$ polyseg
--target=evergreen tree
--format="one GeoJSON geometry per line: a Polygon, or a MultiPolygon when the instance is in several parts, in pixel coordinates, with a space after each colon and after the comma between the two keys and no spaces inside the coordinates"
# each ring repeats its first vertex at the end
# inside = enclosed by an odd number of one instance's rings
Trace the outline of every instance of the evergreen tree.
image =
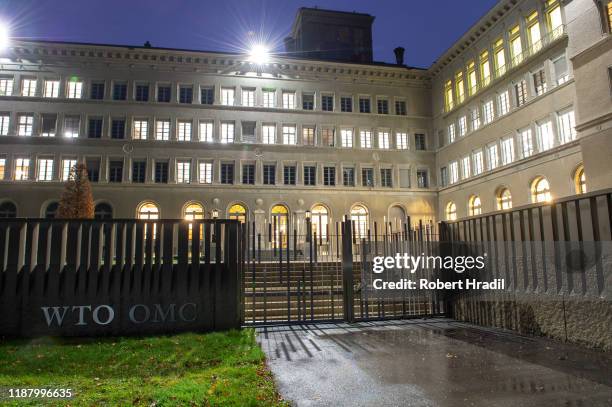
{"type": "Polygon", "coordinates": [[[68,180],[65,185],[58,208],[57,218],[64,219],[90,219],[94,218],[94,210],[93,197],[90,183],[88,177],[86,166],[80,163],[71,168],[68,180]]]}

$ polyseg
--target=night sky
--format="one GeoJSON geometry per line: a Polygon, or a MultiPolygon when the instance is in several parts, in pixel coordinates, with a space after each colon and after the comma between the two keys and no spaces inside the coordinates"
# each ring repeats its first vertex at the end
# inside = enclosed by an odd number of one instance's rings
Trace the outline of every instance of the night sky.
{"type": "Polygon", "coordinates": [[[471,0],[469,2],[450,0],[213,0],[0,0],[0,20],[10,23],[12,36],[21,38],[130,45],[141,45],[148,40],[153,46],[216,51],[244,51],[253,40],[276,45],[277,49],[283,51],[282,40],[288,32],[297,9],[302,6],[368,13],[376,17],[373,28],[374,60],[394,63],[393,48],[403,46],[406,50],[405,64],[426,68],[447,49],[498,1],[496,0],[471,0]]]}

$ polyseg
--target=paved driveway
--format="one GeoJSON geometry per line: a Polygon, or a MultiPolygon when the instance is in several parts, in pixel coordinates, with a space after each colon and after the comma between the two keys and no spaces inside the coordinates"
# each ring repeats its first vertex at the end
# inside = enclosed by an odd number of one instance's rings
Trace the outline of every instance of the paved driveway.
{"type": "Polygon", "coordinates": [[[486,329],[445,319],[428,319],[354,324],[320,324],[258,328],[258,339],[267,355],[269,364],[283,397],[298,406],[465,406],[502,407],[612,406],[612,354],[583,349],[544,339],[520,336],[506,331],[486,329]]]}

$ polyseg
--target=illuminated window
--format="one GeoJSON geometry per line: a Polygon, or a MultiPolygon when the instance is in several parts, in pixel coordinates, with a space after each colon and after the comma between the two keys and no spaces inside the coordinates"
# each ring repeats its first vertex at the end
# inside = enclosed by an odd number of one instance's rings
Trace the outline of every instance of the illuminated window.
{"type": "Polygon", "coordinates": [[[313,126],[304,126],[302,127],[303,139],[303,144],[306,145],[313,146],[316,144],[315,139],[315,127],[313,126]]]}
{"type": "Polygon", "coordinates": [[[274,235],[274,247],[280,247],[284,248],[287,247],[287,241],[288,243],[287,234],[288,230],[289,216],[288,209],[283,205],[276,205],[272,208],[271,213],[272,228],[274,235]]]}
{"type": "Polygon", "coordinates": [[[587,192],[586,179],[584,168],[585,167],[581,164],[576,170],[574,174],[574,179],[576,194],[583,194],[587,192]]]}
{"type": "Polygon", "coordinates": [[[67,98],[72,99],[79,99],[83,96],[82,95],[83,82],[79,81],[72,81],[72,80],[68,82],[68,87],[67,98]]]}
{"type": "Polygon", "coordinates": [[[489,54],[486,50],[481,53],[480,58],[480,71],[481,83],[483,87],[489,85],[491,78],[491,74],[489,58],[489,54]]]}
{"type": "Polygon", "coordinates": [[[368,211],[364,206],[360,205],[355,205],[351,210],[350,216],[356,238],[363,238],[367,237],[367,233],[369,229],[369,215],[368,211]]]}
{"type": "Polygon", "coordinates": [[[255,105],[255,89],[242,89],[242,105],[245,106],[250,107],[254,107],[255,105]]]}
{"type": "Polygon", "coordinates": [[[532,132],[531,128],[526,128],[519,131],[519,140],[521,147],[521,154],[522,158],[526,158],[531,156],[534,152],[534,146],[532,132]]]}
{"type": "Polygon", "coordinates": [[[14,83],[12,78],[8,78],[4,77],[5,78],[0,78],[0,96],[11,96],[13,92],[13,83],[14,83]]]}
{"type": "Polygon", "coordinates": [[[296,105],[296,96],[295,92],[283,92],[282,94],[283,108],[286,109],[295,109],[296,105]]]}
{"type": "Polygon", "coordinates": [[[485,125],[488,124],[493,121],[494,117],[494,107],[493,100],[488,100],[490,101],[485,102],[483,106],[483,122],[485,125]]]}
{"type": "Polygon", "coordinates": [[[498,111],[500,116],[506,115],[509,112],[510,106],[509,91],[506,90],[498,95],[497,100],[498,98],[498,111]]]}
{"type": "Polygon", "coordinates": [[[498,147],[496,143],[492,143],[486,147],[487,154],[487,158],[488,170],[492,170],[498,167],[499,163],[498,147]]]}
{"type": "Polygon", "coordinates": [[[221,125],[221,143],[233,143],[234,141],[234,123],[232,122],[222,122],[221,125]]]}
{"type": "Polygon", "coordinates": [[[177,127],[178,133],[177,135],[178,141],[191,141],[192,131],[192,123],[191,121],[179,120],[177,124],[179,125],[177,127]]]}
{"type": "Polygon", "coordinates": [[[498,77],[502,75],[506,72],[507,66],[506,68],[505,53],[504,44],[503,39],[498,39],[494,44],[494,55],[496,75],[494,76],[498,77]]]}
{"type": "Polygon", "coordinates": [[[446,207],[445,213],[446,217],[446,220],[451,221],[455,221],[457,218],[457,211],[456,206],[454,202],[449,202],[446,207]]]}
{"type": "Polygon", "coordinates": [[[229,219],[233,220],[237,220],[241,222],[241,223],[245,223],[247,219],[247,211],[245,207],[243,205],[239,204],[234,204],[229,208],[228,213],[228,215],[229,219]]]}
{"type": "Polygon", "coordinates": [[[235,103],[235,92],[234,88],[221,88],[221,103],[222,105],[233,106],[235,103]]]}
{"type": "Polygon", "coordinates": [[[14,179],[18,181],[28,180],[30,176],[29,177],[30,167],[30,158],[15,158],[15,170],[14,179]]]}
{"type": "Polygon", "coordinates": [[[10,114],[8,113],[0,113],[0,136],[4,136],[8,135],[9,131],[10,118],[10,114]]]}
{"type": "Polygon", "coordinates": [[[292,125],[284,125],[282,128],[283,144],[288,145],[295,145],[297,140],[296,139],[296,126],[292,125]]]}
{"type": "Polygon", "coordinates": [[[191,162],[188,160],[177,160],[176,165],[176,179],[177,183],[182,183],[186,184],[190,183],[190,174],[191,162]]]}
{"type": "Polygon", "coordinates": [[[44,92],[43,96],[47,98],[55,98],[59,97],[59,91],[60,81],[58,80],[45,80],[44,85],[44,92]]]}
{"type": "Polygon", "coordinates": [[[518,25],[517,25],[510,29],[509,33],[510,41],[510,49],[512,61],[512,65],[514,66],[521,63],[523,59],[521,38],[520,35],[520,30],[518,25]]]}
{"type": "Polygon", "coordinates": [[[262,125],[262,143],[265,144],[275,144],[276,132],[276,126],[272,124],[266,124],[262,125]]]}
{"type": "Polygon", "coordinates": [[[37,181],[51,181],[53,177],[53,173],[54,161],[52,158],[42,158],[37,160],[37,178],[36,176],[37,181]]]}
{"type": "Polygon", "coordinates": [[[268,89],[264,89],[262,92],[263,98],[263,106],[267,108],[271,108],[275,107],[275,98],[276,94],[275,90],[268,89]]]}
{"type": "Polygon", "coordinates": [[[408,149],[408,137],[407,133],[403,132],[399,132],[397,133],[396,134],[396,148],[400,150],[403,150],[408,149]]]}
{"type": "Polygon", "coordinates": [[[352,148],[353,146],[353,133],[352,129],[341,129],[341,147],[348,148],[352,148]]]}
{"type": "Polygon", "coordinates": [[[555,38],[562,34],[562,27],[563,23],[560,6],[558,5],[556,1],[548,1],[548,5],[554,5],[550,9],[547,14],[548,16],[548,20],[549,28],[551,32],[553,38],[555,38]]]}
{"type": "Polygon", "coordinates": [[[135,119],[134,122],[134,139],[139,140],[146,140],[148,136],[148,120],[144,119],[135,119]]]}
{"type": "Polygon", "coordinates": [[[452,124],[449,124],[447,133],[448,137],[448,142],[449,144],[454,142],[456,137],[455,127],[455,123],[450,123],[452,124]]]}
{"type": "Polygon", "coordinates": [[[512,163],[514,160],[514,139],[511,135],[501,140],[501,159],[502,165],[506,165],[512,163]]]}
{"type": "Polygon", "coordinates": [[[478,89],[476,70],[474,61],[470,61],[467,66],[467,71],[468,91],[468,95],[472,95],[476,93],[478,89]]]}
{"type": "Polygon", "coordinates": [[[478,108],[479,107],[477,107],[470,111],[470,112],[472,131],[475,131],[479,129],[481,123],[480,120],[480,112],[478,108]]]}
{"type": "Polygon", "coordinates": [[[371,131],[367,130],[361,130],[360,133],[360,144],[361,148],[368,148],[366,149],[372,148],[372,135],[371,131]]]}
{"type": "Polygon", "coordinates": [[[389,132],[387,131],[379,131],[378,134],[378,147],[381,149],[389,149],[390,147],[389,132]]]}
{"type": "Polygon", "coordinates": [[[77,165],[77,160],[73,158],[69,158],[65,159],[62,159],[62,169],[61,167],[62,174],[61,179],[62,181],[66,181],[69,179],[70,173],[73,167],[77,165]]]}
{"type": "Polygon", "coordinates": [[[199,183],[204,184],[211,184],[212,182],[212,177],[213,167],[212,163],[208,162],[200,162],[199,165],[199,183]]]}
{"type": "Polygon", "coordinates": [[[156,123],[156,140],[167,141],[169,140],[170,134],[170,120],[157,120],[156,123]]]}
{"type": "Polygon", "coordinates": [[[477,216],[481,214],[482,212],[482,207],[481,200],[479,196],[472,196],[469,200],[468,206],[469,212],[469,216],[477,216]]]}
{"type": "Polygon", "coordinates": [[[448,80],[445,85],[445,110],[448,111],[452,109],[453,109],[454,105],[453,93],[452,84],[451,80],[448,80]]]}
{"type": "Polygon", "coordinates": [[[321,239],[326,240],[328,235],[329,221],[328,211],[326,207],[320,204],[314,206],[311,210],[311,225],[313,237],[314,239],[315,235],[317,239],[321,239]]]}
{"type": "Polygon", "coordinates": [[[554,145],[554,137],[551,119],[539,122],[536,124],[537,128],[538,150],[541,152],[551,149],[554,145]]]}
{"type": "Polygon", "coordinates": [[[37,80],[35,79],[22,79],[22,90],[21,95],[24,96],[32,97],[36,96],[37,84],[37,80]]]}
{"type": "Polygon", "coordinates": [[[542,46],[541,37],[540,27],[538,17],[538,13],[539,12],[535,11],[526,18],[528,39],[530,48],[532,53],[536,53],[540,50],[542,46]]]}
{"type": "Polygon", "coordinates": [[[0,181],[4,180],[6,175],[6,158],[0,158],[0,181]]]}
{"type": "Polygon", "coordinates": [[[213,142],[213,122],[208,120],[202,120],[199,124],[199,135],[200,141],[207,142],[213,142]]]}
{"type": "Polygon", "coordinates": [[[484,169],[484,155],[482,149],[480,149],[473,152],[472,155],[473,171],[473,175],[478,175],[482,173],[484,169]]]}
{"type": "Polygon", "coordinates": [[[567,110],[558,114],[558,119],[559,135],[560,143],[563,144],[575,140],[576,137],[574,110],[567,110]]]}
{"type": "Polygon", "coordinates": [[[470,157],[466,156],[461,159],[461,177],[462,179],[466,179],[470,177],[471,172],[470,157]]]}
{"type": "Polygon", "coordinates": [[[29,114],[23,114],[25,115],[20,115],[18,121],[18,136],[32,136],[33,126],[33,115],[29,114]]]}
{"type": "Polygon", "coordinates": [[[449,163],[449,180],[450,184],[453,184],[458,182],[459,178],[459,165],[457,161],[452,161],[454,162],[449,163]]]}
{"type": "Polygon", "coordinates": [[[462,137],[466,135],[467,131],[467,117],[465,116],[461,116],[459,119],[458,123],[459,131],[459,136],[462,137]]]}
{"type": "Polygon", "coordinates": [[[456,73],[455,78],[455,84],[457,99],[457,103],[459,104],[463,102],[465,98],[464,82],[463,77],[463,71],[462,73],[461,71],[456,73]]]}
{"type": "Polygon", "coordinates": [[[159,208],[154,203],[148,202],[140,205],[138,209],[137,214],[138,219],[149,220],[155,220],[159,219],[159,208]]]}
{"type": "Polygon", "coordinates": [[[324,146],[333,147],[335,144],[335,130],[332,128],[323,128],[321,132],[322,145],[324,146]]]}
{"type": "MultiPolygon", "coordinates": [[[[201,220],[204,219],[204,209],[202,205],[198,203],[190,203],[185,207],[184,212],[184,219],[187,221],[201,220]]],[[[193,225],[191,221],[188,226],[189,226],[188,239],[192,241],[193,235],[193,225]]],[[[202,224],[198,224],[196,227],[200,230],[200,238],[202,238],[203,232],[202,228],[202,224]]]]}
{"type": "Polygon", "coordinates": [[[498,207],[499,210],[507,210],[512,208],[512,197],[509,189],[507,188],[502,188],[498,193],[497,197],[498,207]]]}
{"type": "Polygon", "coordinates": [[[549,202],[552,200],[549,183],[547,179],[542,177],[538,177],[533,181],[531,191],[532,189],[532,200],[534,203],[549,202]]]}
{"type": "Polygon", "coordinates": [[[606,7],[606,11],[608,27],[608,30],[611,34],[612,32],[612,1],[609,1],[606,7]]]}

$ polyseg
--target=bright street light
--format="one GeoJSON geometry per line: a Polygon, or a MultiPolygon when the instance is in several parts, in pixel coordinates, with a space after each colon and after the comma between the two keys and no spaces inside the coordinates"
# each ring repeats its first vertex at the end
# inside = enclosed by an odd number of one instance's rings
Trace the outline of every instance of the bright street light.
{"type": "Polygon", "coordinates": [[[252,47],[249,53],[249,61],[253,63],[258,65],[262,65],[268,62],[270,58],[270,54],[268,48],[263,45],[257,44],[252,47]]]}

